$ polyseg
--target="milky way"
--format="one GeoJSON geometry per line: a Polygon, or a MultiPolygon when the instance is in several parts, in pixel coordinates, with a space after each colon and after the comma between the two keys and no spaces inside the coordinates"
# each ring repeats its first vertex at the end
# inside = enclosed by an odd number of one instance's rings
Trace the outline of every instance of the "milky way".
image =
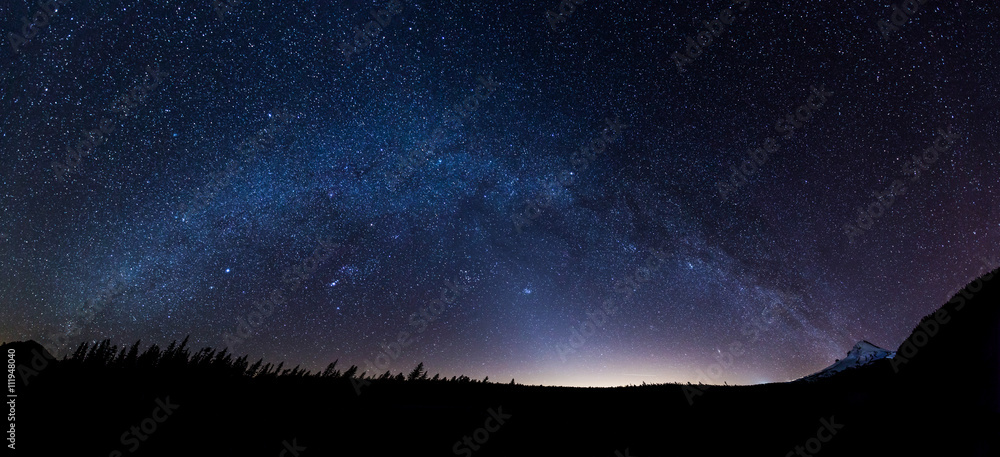
{"type": "Polygon", "coordinates": [[[655,382],[761,383],[802,377],[831,363],[862,339],[894,350],[918,321],[1000,257],[997,31],[1000,8],[988,2],[885,3],[564,1],[520,2],[209,2],[65,2],[58,7],[16,1],[0,9],[5,40],[0,56],[0,206],[0,340],[35,339],[66,354],[79,341],[166,343],[190,335],[192,347],[212,346],[316,370],[332,362],[396,374],[423,361],[431,373],[537,384],[616,385],[655,382]]]}

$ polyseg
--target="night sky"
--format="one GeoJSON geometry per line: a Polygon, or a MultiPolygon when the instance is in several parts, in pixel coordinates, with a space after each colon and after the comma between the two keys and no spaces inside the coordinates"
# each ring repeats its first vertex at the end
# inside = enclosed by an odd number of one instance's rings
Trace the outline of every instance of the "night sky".
{"type": "Polygon", "coordinates": [[[990,1],[929,1],[908,17],[887,2],[715,1],[582,1],[526,1],[148,2],[67,2],[49,15],[37,4],[14,0],[1,6],[0,114],[0,341],[34,339],[62,354],[55,340],[166,343],[190,335],[193,348],[210,346],[317,371],[333,361],[374,371],[408,372],[421,360],[430,372],[530,384],[596,386],[665,382],[759,383],[795,379],[826,367],[862,339],[894,350],[918,322],[969,280],[1000,263],[1000,196],[998,32],[1000,6],[990,1]]]}

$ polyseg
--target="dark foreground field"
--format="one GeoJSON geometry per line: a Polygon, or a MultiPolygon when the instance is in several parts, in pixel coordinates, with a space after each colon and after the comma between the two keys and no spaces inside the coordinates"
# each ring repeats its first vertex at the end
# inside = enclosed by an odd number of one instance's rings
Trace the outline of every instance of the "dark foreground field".
{"type": "Polygon", "coordinates": [[[212,351],[192,351],[182,344],[144,351],[105,344],[87,348],[62,361],[46,360],[44,348],[33,342],[6,343],[2,353],[15,352],[16,432],[15,450],[5,449],[7,455],[53,456],[58,455],[254,455],[277,456],[405,455],[515,456],[546,455],[588,456],[785,455],[1000,455],[1000,356],[999,282],[996,271],[971,283],[934,314],[927,316],[898,350],[898,357],[817,381],[741,387],[661,385],[614,388],[558,388],[476,382],[465,379],[451,381],[383,379],[359,380],[354,370],[310,374],[251,363],[212,351]]]}

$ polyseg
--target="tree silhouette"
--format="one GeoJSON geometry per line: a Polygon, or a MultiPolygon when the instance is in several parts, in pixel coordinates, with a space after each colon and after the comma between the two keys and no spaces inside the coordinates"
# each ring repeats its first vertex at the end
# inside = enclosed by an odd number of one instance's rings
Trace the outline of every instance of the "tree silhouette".
{"type": "Polygon", "coordinates": [[[418,380],[425,380],[427,377],[427,373],[424,367],[424,363],[420,362],[408,375],[407,380],[411,381],[418,380]]]}

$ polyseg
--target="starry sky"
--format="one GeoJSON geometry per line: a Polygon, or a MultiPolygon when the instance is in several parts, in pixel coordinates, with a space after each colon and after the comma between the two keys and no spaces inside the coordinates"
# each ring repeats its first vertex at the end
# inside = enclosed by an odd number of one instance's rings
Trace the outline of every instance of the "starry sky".
{"type": "Polygon", "coordinates": [[[887,2],[713,1],[447,1],[265,1],[67,2],[49,15],[40,4],[17,0],[0,5],[0,208],[0,340],[87,341],[166,343],[190,335],[194,348],[209,346],[316,370],[332,362],[397,373],[424,362],[430,373],[546,385],[601,386],[661,382],[761,383],[794,379],[826,367],[862,339],[894,350],[919,320],[972,278],[1000,263],[1000,157],[998,153],[998,4],[985,1],[931,1],[908,15],[887,2]]]}

